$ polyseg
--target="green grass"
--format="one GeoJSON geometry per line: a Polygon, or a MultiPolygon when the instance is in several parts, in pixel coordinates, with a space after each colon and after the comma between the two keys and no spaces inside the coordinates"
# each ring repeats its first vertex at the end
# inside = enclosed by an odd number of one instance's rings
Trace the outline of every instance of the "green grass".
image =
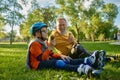
{"type": "Polygon", "coordinates": [[[105,50],[109,56],[111,53],[111,55],[118,54],[120,53],[120,45],[112,45],[108,44],[111,42],[84,42],[80,43],[86,48],[86,50],[90,51],[99,50],[105,50]]]}
{"type": "MultiPolygon", "coordinates": [[[[23,43],[16,43],[12,45],[7,44],[5,43],[1,43],[0,46],[0,80],[86,80],[87,77],[85,75],[81,76],[75,72],[69,72],[62,70],[52,69],[48,69],[36,71],[30,70],[25,67],[26,58],[27,52],[27,44],[23,43]]],[[[119,73],[120,75],[120,62],[113,62],[111,63],[107,63],[104,68],[104,70],[100,76],[100,78],[90,78],[90,80],[119,80],[120,78],[119,73]]],[[[103,49],[106,50],[107,54],[111,55],[116,54],[120,54],[120,46],[116,45],[110,45],[109,42],[94,42],[96,43],[88,42],[82,42],[81,44],[89,51],[99,50],[103,49]]]]}

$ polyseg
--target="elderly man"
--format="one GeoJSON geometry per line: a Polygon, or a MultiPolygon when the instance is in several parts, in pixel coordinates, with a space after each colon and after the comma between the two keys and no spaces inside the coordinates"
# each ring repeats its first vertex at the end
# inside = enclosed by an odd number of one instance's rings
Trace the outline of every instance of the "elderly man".
{"type": "Polygon", "coordinates": [[[59,53],[69,56],[73,58],[87,57],[91,55],[89,54],[88,53],[81,45],[77,43],[77,40],[76,40],[71,32],[66,30],[67,26],[67,22],[65,18],[57,18],[56,21],[56,28],[51,34],[49,37],[49,42],[51,38],[55,38],[55,43],[54,47],[56,48],[59,53]],[[72,54],[71,52],[72,50],[72,54]]]}

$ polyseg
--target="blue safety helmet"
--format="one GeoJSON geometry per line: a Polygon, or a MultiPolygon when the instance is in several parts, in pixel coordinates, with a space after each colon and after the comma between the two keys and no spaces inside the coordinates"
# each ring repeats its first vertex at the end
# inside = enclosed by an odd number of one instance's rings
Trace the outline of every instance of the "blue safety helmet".
{"type": "Polygon", "coordinates": [[[33,24],[30,29],[30,33],[32,36],[35,32],[43,27],[47,27],[48,26],[44,23],[40,22],[37,22],[33,24]]]}

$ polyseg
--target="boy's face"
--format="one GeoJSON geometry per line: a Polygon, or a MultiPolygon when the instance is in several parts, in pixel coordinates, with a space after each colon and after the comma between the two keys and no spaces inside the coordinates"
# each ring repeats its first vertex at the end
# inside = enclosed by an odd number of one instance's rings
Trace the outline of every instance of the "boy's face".
{"type": "Polygon", "coordinates": [[[36,33],[36,37],[41,37],[41,36],[46,39],[47,37],[47,32],[48,34],[47,27],[43,27],[43,29],[42,27],[40,31],[39,29],[36,33]]]}
{"type": "Polygon", "coordinates": [[[47,32],[47,27],[43,27],[41,30],[41,33],[42,37],[46,39],[47,38],[48,30],[47,32]]]}
{"type": "Polygon", "coordinates": [[[64,33],[66,30],[66,21],[64,20],[58,20],[56,23],[56,28],[59,33],[64,33]]]}

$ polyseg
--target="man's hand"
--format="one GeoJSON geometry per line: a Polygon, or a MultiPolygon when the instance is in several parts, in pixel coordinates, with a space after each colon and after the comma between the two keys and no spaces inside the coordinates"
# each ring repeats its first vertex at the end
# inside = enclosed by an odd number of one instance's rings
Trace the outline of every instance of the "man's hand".
{"type": "Polygon", "coordinates": [[[74,41],[73,37],[71,33],[70,34],[69,32],[68,39],[71,43],[74,42],[74,41]]]}
{"type": "Polygon", "coordinates": [[[56,45],[56,43],[54,37],[55,36],[50,36],[50,39],[48,41],[50,47],[52,47],[56,45]]]}

